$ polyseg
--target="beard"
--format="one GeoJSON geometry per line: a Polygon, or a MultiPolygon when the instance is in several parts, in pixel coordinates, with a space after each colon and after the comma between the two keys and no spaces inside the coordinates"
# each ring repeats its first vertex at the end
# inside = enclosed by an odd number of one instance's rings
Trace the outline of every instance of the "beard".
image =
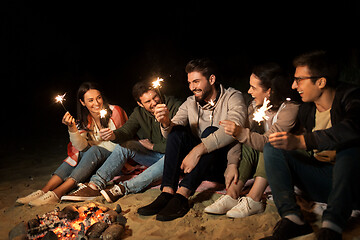
{"type": "Polygon", "coordinates": [[[207,87],[209,88],[204,88],[206,89],[200,90],[204,93],[200,96],[195,96],[195,100],[200,103],[200,102],[204,102],[206,98],[207,98],[212,94],[211,87],[207,87]]]}

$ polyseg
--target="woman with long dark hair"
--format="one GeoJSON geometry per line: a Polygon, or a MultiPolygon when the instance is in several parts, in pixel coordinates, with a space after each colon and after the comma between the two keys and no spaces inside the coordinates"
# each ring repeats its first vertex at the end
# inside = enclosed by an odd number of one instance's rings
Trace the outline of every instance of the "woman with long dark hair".
{"type": "Polygon", "coordinates": [[[100,88],[96,83],[88,82],[84,82],[79,88],[77,94],[77,111],[78,121],[67,111],[63,117],[62,123],[68,126],[70,141],[68,145],[68,156],[55,172],[45,186],[40,190],[38,190],[22,198],[17,199],[16,203],[24,204],[28,204],[32,206],[37,206],[49,203],[58,202],[61,197],[72,189],[78,184],[86,180],[98,166],[102,164],[115,147],[117,145],[109,141],[105,141],[101,139],[99,132],[101,128],[109,128],[113,130],[121,127],[128,119],[126,113],[121,107],[109,104],[105,98],[100,88]],[[84,165],[87,161],[80,160],[97,155],[97,161],[89,165],[84,165]],[[103,116],[99,115],[101,110],[105,110],[106,114],[103,116]],[[95,145],[100,148],[90,148],[95,145]]]}
{"type": "Polygon", "coordinates": [[[211,205],[205,208],[205,212],[215,214],[225,214],[229,217],[234,218],[239,218],[263,212],[265,208],[263,203],[261,202],[264,191],[268,185],[266,177],[262,151],[271,133],[282,131],[290,131],[295,125],[299,105],[296,103],[298,98],[295,91],[291,90],[291,80],[288,74],[287,75],[277,63],[268,63],[254,68],[250,77],[250,86],[248,93],[252,95],[253,100],[248,109],[248,120],[249,126],[246,128],[236,125],[234,122],[227,120],[220,121],[220,125],[224,127],[225,133],[232,136],[243,144],[242,149],[242,154],[238,164],[229,164],[225,173],[225,178],[227,194],[222,196],[211,205]],[[253,120],[253,113],[262,107],[265,98],[270,101],[271,108],[266,111],[264,121],[259,123],[253,120]],[[246,181],[252,177],[256,178],[250,191],[246,196],[240,197],[242,191],[246,181]]]}

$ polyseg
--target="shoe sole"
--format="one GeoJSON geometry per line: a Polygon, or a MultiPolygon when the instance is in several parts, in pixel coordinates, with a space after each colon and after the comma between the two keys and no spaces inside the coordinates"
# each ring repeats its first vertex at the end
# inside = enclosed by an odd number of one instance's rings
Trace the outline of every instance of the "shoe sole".
{"type": "Polygon", "coordinates": [[[229,218],[243,218],[254,215],[263,213],[265,210],[257,212],[256,212],[249,215],[243,216],[238,217],[240,216],[233,216],[235,215],[231,216],[227,213],[226,216],[229,218]]]}
{"type": "Polygon", "coordinates": [[[109,196],[107,195],[106,191],[102,190],[100,192],[102,196],[106,199],[107,202],[112,203],[113,203],[113,202],[109,196]]]}
{"type": "Polygon", "coordinates": [[[86,197],[82,196],[63,196],[62,198],[61,196],[61,201],[88,201],[93,200],[97,197],[99,196],[86,197]]]}

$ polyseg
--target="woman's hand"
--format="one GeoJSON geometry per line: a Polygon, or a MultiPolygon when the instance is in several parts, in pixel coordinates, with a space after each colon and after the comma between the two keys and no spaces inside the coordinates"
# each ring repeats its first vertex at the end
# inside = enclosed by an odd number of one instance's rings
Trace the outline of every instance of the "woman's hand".
{"type": "Polygon", "coordinates": [[[235,122],[228,120],[223,120],[219,122],[220,126],[224,127],[225,133],[235,138],[239,135],[241,131],[241,127],[235,124],[235,122]]]}
{"type": "Polygon", "coordinates": [[[69,131],[72,132],[76,132],[77,130],[75,122],[75,120],[71,115],[69,112],[66,112],[62,119],[62,123],[66,125],[67,126],[68,126],[69,131]]]}
{"type": "Polygon", "coordinates": [[[114,132],[111,129],[107,128],[102,128],[104,129],[100,129],[99,134],[101,138],[105,141],[110,141],[111,139],[111,141],[115,140],[115,136],[114,132]]]}

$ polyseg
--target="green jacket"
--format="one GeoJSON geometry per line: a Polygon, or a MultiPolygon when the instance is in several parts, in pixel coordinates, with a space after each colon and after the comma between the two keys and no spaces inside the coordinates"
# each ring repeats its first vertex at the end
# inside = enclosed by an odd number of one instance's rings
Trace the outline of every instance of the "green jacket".
{"type": "MultiPolygon", "coordinates": [[[[160,128],[160,124],[156,120],[154,116],[142,107],[137,106],[124,125],[120,128],[114,131],[116,137],[113,142],[116,143],[121,144],[127,141],[135,139],[137,137],[141,139],[148,139],[154,144],[153,151],[165,153],[166,143],[166,138],[163,137],[160,128]]],[[[165,96],[165,103],[169,110],[170,115],[170,119],[175,115],[178,109],[182,102],[178,100],[171,96],[165,96]]]]}

